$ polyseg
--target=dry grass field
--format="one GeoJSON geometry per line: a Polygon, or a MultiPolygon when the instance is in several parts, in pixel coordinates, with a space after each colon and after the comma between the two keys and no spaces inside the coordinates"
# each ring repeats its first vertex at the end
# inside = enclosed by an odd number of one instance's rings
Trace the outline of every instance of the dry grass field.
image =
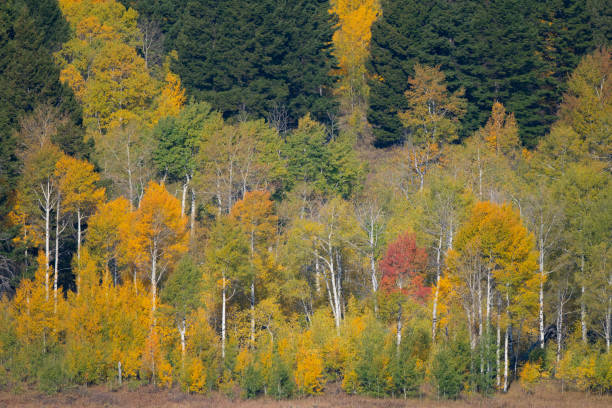
{"type": "Polygon", "coordinates": [[[445,407],[454,408],[480,407],[495,408],[520,408],[524,407],[535,408],[568,408],[572,407],[587,408],[605,408],[612,407],[612,395],[599,395],[568,391],[562,393],[558,384],[552,383],[541,385],[533,395],[525,394],[516,383],[509,393],[488,398],[466,396],[456,401],[441,401],[429,396],[418,399],[379,399],[349,395],[333,390],[329,390],[321,396],[279,401],[264,398],[253,400],[232,400],[219,393],[213,393],[207,396],[187,395],[177,390],[161,390],[150,387],[143,387],[135,391],[121,390],[113,391],[103,386],[73,389],[54,395],[47,395],[34,392],[0,392],[0,407],[81,407],[85,408],[120,407],[151,408],[157,407],[220,408],[349,408],[356,407],[391,408],[423,408],[428,407],[441,408],[445,407]]]}

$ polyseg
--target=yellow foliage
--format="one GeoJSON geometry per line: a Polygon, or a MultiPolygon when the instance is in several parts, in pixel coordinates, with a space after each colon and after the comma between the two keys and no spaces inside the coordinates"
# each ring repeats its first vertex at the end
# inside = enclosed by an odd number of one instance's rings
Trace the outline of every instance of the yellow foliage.
{"type": "Polygon", "coordinates": [[[56,164],[56,176],[58,179],[64,208],[70,211],[77,212],[80,216],[84,216],[86,211],[95,209],[105,199],[105,190],[96,186],[101,177],[94,170],[94,165],[84,160],[80,160],[70,156],[63,156],[56,164]]]}
{"type": "Polygon", "coordinates": [[[532,393],[535,385],[541,381],[541,379],[547,377],[547,373],[542,370],[540,364],[536,363],[526,362],[520,372],[519,377],[519,381],[523,389],[528,392],[532,393]]]}
{"type": "Polygon", "coordinates": [[[599,350],[597,346],[586,346],[580,342],[573,340],[559,363],[557,370],[557,376],[567,382],[572,384],[582,391],[593,390],[606,391],[612,389],[612,353],[599,350]]]}
{"type": "Polygon", "coordinates": [[[323,373],[324,367],[323,361],[319,352],[314,346],[312,339],[312,334],[309,330],[302,334],[298,345],[298,349],[296,357],[297,363],[295,374],[295,378],[298,389],[303,393],[310,394],[318,394],[323,391],[324,383],[324,377],[323,373]]]}
{"type": "Polygon", "coordinates": [[[136,51],[136,47],[140,44],[142,35],[137,25],[138,13],[132,9],[127,9],[117,0],[60,0],[61,10],[73,29],[74,35],[55,55],[56,61],[61,69],[60,79],[70,86],[83,105],[84,121],[90,133],[96,135],[105,134],[109,130],[133,120],[155,123],[159,118],[159,114],[171,114],[177,110],[184,101],[184,93],[180,87],[180,80],[171,74],[166,78],[167,84],[164,88],[148,71],[144,60],[136,51]],[[158,107],[162,112],[156,114],[153,102],[155,98],[159,100],[158,107]]]}
{"type": "MultiPolygon", "coordinates": [[[[26,345],[38,345],[44,350],[50,345],[56,342],[59,326],[58,313],[54,313],[54,302],[49,295],[49,277],[52,269],[46,265],[44,254],[41,251],[38,257],[38,266],[34,280],[24,279],[15,294],[13,301],[12,314],[15,321],[15,330],[20,343],[26,345]]],[[[62,311],[63,298],[60,296],[58,307],[58,312],[62,311]]]]}
{"type": "Polygon", "coordinates": [[[22,191],[16,191],[15,198],[15,203],[12,210],[8,214],[8,220],[11,225],[20,227],[20,232],[13,240],[14,243],[23,245],[27,247],[39,247],[42,243],[42,232],[40,227],[31,222],[31,215],[28,210],[26,199],[22,191]]]}
{"type": "Polygon", "coordinates": [[[188,371],[188,388],[189,392],[201,393],[205,392],[206,382],[207,376],[205,368],[201,360],[194,358],[189,366],[188,371]]]}
{"type": "Polygon", "coordinates": [[[501,103],[496,101],[493,105],[491,116],[482,131],[485,140],[490,150],[494,151],[497,155],[502,154],[506,155],[519,149],[520,143],[518,135],[518,126],[513,113],[507,114],[505,108],[501,103]]]}
{"type": "Polygon", "coordinates": [[[168,116],[177,116],[179,113],[186,100],[185,91],[182,87],[179,76],[169,71],[168,71],[165,78],[165,84],[158,98],[158,105],[156,110],[152,117],[152,124],[156,124],[161,119],[168,116]]]}
{"type": "Polygon", "coordinates": [[[368,93],[367,78],[367,71],[365,67],[365,63],[369,55],[369,47],[371,39],[371,27],[381,13],[381,8],[379,0],[333,0],[331,4],[330,13],[336,15],[338,19],[338,24],[332,38],[334,46],[334,54],[338,60],[339,68],[338,72],[341,76],[338,90],[343,97],[341,103],[351,111],[355,109],[356,105],[363,104],[368,93]]]}
{"type": "Polygon", "coordinates": [[[344,373],[344,377],[342,383],[342,388],[345,392],[350,393],[354,393],[358,391],[359,387],[358,377],[356,371],[352,369],[344,373]]]}

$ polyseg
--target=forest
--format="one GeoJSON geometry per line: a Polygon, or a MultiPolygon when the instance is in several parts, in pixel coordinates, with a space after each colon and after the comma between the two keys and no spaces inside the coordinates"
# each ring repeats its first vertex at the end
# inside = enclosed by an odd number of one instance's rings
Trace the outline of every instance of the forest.
{"type": "Polygon", "coordinates": [[[2,0],[0,8],[0,391],[32,390],[53,394],[78,386],[177,389],[187,394],[223,394],[229,397],[285,399],[320,395],[332,387],[347,394],[381,398],[461,399],[471,395],[500,396],[515,387],[530,395],[544,382],[564,390],[604,394],[612,393],[612,2],[600,0],[2,0]]]}

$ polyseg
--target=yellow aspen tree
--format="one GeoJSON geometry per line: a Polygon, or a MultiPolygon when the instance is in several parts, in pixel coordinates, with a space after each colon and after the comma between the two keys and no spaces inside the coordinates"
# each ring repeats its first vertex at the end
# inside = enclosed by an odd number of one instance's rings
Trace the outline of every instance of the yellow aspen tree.
{"type": "MultiPolygon", "coordinates": [[[[54,217],[57,224],[59,221],[61,198],[59,183],[55,174],[55,165],[64,155],[59,148],[49,142],[45,142],[41,147],[35,146],[24,153],[24,166],[21,179],[18,188],[25,199],[24,208],[28,208],[32,214],[36,214],[33,218],[33,222],[37,224],[41,234],[44,245],[45,262],[48,266],[44,281],[45,285],[46,297],[49,298],[50,288],[50,266],[52,259],[51,241],[54,217]]],[[[58,231],[60,227],[56,225],[56,260],[57,256],[58,231]]],[[[56,267],[55,273],[59,272],[56,267]]]]}
{"type": "MultiPolygon", "coordinates": [[[[503,390],[507,392],[509,376],[509,345],[511,328],[522,320],[534,318],[537,309],[539,278],[537,262],[538,254],[535,248],[534,238],[523,225],[519,214],[506,204],[501,206],[490,202],[479,202],[473,207],[471,216],[458,232],[453,249],[448,251],[447,258],[450,279],[466,313],[471,348],[475,349],[476,345],[489,335],[496,304],[498,312],[498,333],[500,328],[505,329],[503,375],[498,372],[499,377],[503,377],[503,390]]],[[[481,372],[485,370],[486,360],[481,356],[481,372]]],[[[497,354],[500,349],[500,340],[498,335],[497,354]]]]}
{"type": "Polygon", "coordinates": [[[367,71],[365,67],[365,63],[369,55],[369,47],[371,39],[371,27],[381,13],[381,8],[379,0],[331,0],[330,13],[338,17],[338,23],[332,38],[334,46],[334,54],[338,60],[339,67],[338,72],[341,77],[339,92],[342,96],[341,101],[350,114],[358,107],[363,108],[368,94],[367,77],[367,71]]]}
{"type": "Polygon", "coordinates": [[[261,191],[254,191],[245,193],[244,198],[236,203],[231,210],[230,216],[237,221],[243,228],[248,237],[250,249],[250,258],[251,274],[252,278],[250,286],[251,308],[251,324],[250,335],[251,343],[255,342],[255,286],[258,273],[257,266],[264,262],[256,260],[265,257],[268,245],[273,238],[277,230],[277,224],[278,218],[274,214],[273,202],[271,201],[269,192],[261,191]]]}
{"type": "Polygon", "coordinates": [[[482,131],[483,136],[489,148],[497,155],[507,155],[517,151],[520,145],[517,123],[513,113],[506,113],[505,107],[500,102],[496,101],[493,105],[491,115],[482,131]]]}
{"type": "Polygon", "coordinates": [[[12,313],[14,318],[17,337],[19,342],[27,349],[30,347],[41,348],[45,353],[51,345],[57,343],[58,328],[58,314],[54,312],[54,302],[48,296],[48,275],[50,267],[46,262],[45,254],[40,250],[37,260],[38,264],[34,279],[24,279],[17,290],[13,302],[12,313]]]}
{"type": "Polygon", "coordinates": [[[414,67],[415,75],[408,79],[409,88],[405,93],[408,105],[408,110],[398,113],[400,120],[409,133],[408,143],[413,170],[418,176],[420,180],[420,190],[423,189],[425,175],[431,165],[440,159],[441,144],[453,141],[458,137],[459,121],[466,111],[466,102],[463,88],[452,93],[447,90],[444,73],[437,67],[424,66],[417,63],[414,67]]]}
{"type": "Polygon", "coordinates": [[[153,106],[154,99],[162,92],[161,84],[151,76],[142,57],[135,50],[141,43],[141,34],[137,24],[139,14],[131,8],[127,9],[117,0],[63,0],[59,3],[63,13],[73,29],[74,36],[55,54],[56,61],[61,69],[60,78],[70,86],[79,100],[83,104],[84,120],[90,134],[97,136],[104,135],[111,129],[137,118],[148,123],[155,117],[153,106]]]}
{"type": "Polygon", "coordinates": [[[321,356],[312,339],[312,334],[309,329],[300,336],[296,357],[297,364],[295,374],[295,378],[298,389],[305,394],[318,394],[322,392],[324,385],[324,364],[321,356]]]}
{"type": "Polygon", "coordinates": [[[77,260],[80,261],[81,254],[82,234],[83,221],[91,214],[104,199],[105,195],[105,190],[96,186],[100,179],[99,175],[94,171],[94,167],[91,163],[68,156],[63,156],[56,164],[55,174],[59,182],[59,187],[63,200],[64,210],[75,214],[77,223],[77,260]]]}
{"type": "Polygon", "coordinates": [[[154,125],[161,119],[168,116],[177,116],[186,101],[185,90],[182,86],[181,81],[179,76],[171,72],[168,67],[166,70],[165,83],[157,99],[157,107],[154,113],[153,113],[151,122],[154,125]]]}
{"type": "MultiPolygon", "coordinates": [[[[96,260],[98,267],[104,270],[107,269],[111,272],[115,286],[118,282],[120,271],[123,267],[132,265],[129,262],[137,258],[138,253],[130,252],[129,244],[132,228],[133,214],[127,199],[121,197],[109,202],[101,204],[98,208],[96,213],[91,216],[88,221],[88,230],[86,246],[91,257],[96,260]]],[[[79,288],[77,275],[77,293],[79,288]]]]}
{"type": "Polygon", "coordinates": [[[151,314],[153,320],[157,304],[157,294],[159,285],[165,275],[171,271],[181,255],[186,252],[188,239],[186,225],[188,220],[181,213],[179,200],[170,194],[162,184],[151,182],[146,189],[138,209],[135,214],[134,233],[132,239],[136,240],[136,246],[142,248],[145,257],[142,261],[146,262],[151,295],[151,314]]]}

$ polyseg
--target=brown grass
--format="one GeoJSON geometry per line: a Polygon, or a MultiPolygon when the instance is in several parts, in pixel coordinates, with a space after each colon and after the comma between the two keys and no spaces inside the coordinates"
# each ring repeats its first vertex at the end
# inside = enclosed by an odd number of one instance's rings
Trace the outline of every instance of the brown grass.
{"type": "Polygon", "coordinates": [[[571,407],[588,408],[612,407],[612,395],[603,396],[572,391],[561,392],[559,385],[551,382],[540,386],[533,395],[525,394],[516,383],[508,394],[500,394],[488,399],[476,396],[468,396],[456,401],[440,401],[431,397],[425,397],[421,399],[378,399],[356,396],[350,396],[332,389],[321,396],[279,401],[263,398],[255,400],[231,400],[219,393],[212,393],[206,396],[194,395],[187,395],[176,389],[170,390],[161,390],[151,387],[143,387],[135,391],[122,390],[112,391],[103,386],[75,389],[50,396],[30,391],[22,393],[0,392],[0,407],[121,407],[152,408],[156,407],[245,408],[267,407],[272,408],[345,408],[362,407],[387,408],[412,407],[416,408],[435,407],[444,407],[463,408],[467,407],[518,408],[526,407],[533,408],[567,408],[571,407]]]}

